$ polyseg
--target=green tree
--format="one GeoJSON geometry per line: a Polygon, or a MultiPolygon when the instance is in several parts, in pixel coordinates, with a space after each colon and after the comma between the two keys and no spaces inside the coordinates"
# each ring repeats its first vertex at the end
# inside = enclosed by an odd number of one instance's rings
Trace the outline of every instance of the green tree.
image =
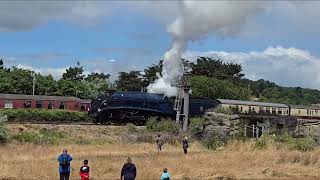
{"type": "Polygon", "coordinates": [[[110,89],[110,84],[108,78],[111,76],[108,74],[100,73],[92,73],[88,75],[83,82],[86,87],[87,91],[85,95],[86,98],[89,99],[93,99],[97,97],[99,95],[105,92],[110,89]]]}
{"type": "Polygon", "coordinates": [[[14,66],[10,72],[10,77],[12,88],[13,88],[12,93],[19,94],[32,94],[33,78],[32,74],[34,73],[33,71],[19,68],[15,67],[14,66]]]}
{"type": "Polygon", "coordinates": [[[156,74],[159,73],[161,75],[162,70],[163,66],[163,60],[160,60],[158,64],[153,64],[150,66],[149,66],[145,69],[144,70],[144,74],[143,76],[145,85],[148,85],[153,82],[158,78],[156,74]]]}
{"type": "Polygon", "coordinates": [[[0,59],[0,70],[3,70],[4,68],[4,64],[3,59],[0,59]]]}
{"type": "Polygon", "coordinates": [[[11,77],[9,73],[3,69],[0,69],[0,93],[13,93],[13,88],[12,81],[11,77]]]}
{"type": "Polygon", "coordinates": [[[35,94],[42,95],[54,95],[58,88],[58,84],[56,80],[54,79],[52,75],[42,75],[39,73],[37,73],[35,79],[36,79],[35,84],[35,94]]]}
{"type": "Polygon", "coordinates": [[[83,73],[84,72],[83,68],[84,67],[80,65],[80,62],[77,62],[77,66],[73,67],[68,67],[70,68],[66,69],[66,71],[64,74],[63,72],[62,79],[68,80],[66,79],[71,80],[75,82],[78,82],[83,80],[85,76],[83,73]]]}
{"type": "Polygon", "coordinates": [[[125,72],[119,72],[118,80],[115,82],[118,90],[123,91],[139,91],[143,88],[144,84],[140,76],[140,71],[130,71],[129,73],[125,72]]]}
{"type": "Polygon", "coordinates": [[[215,99],[219,98],[228,99],[249,100],[251,94],[251,90],[242,87],[230,81],[224,80],[219,80],[217,79],[204,76],[192,76],[190,80],[191,82],[192,89],[192,93],[194,96],[198,96],[207,97],[215,99]]]}
{"type": "Polygon", "coordinates": [[[196,61],[196,63],[191,63],[191,66],[192,70],[191,75],[196,75],[205,76],[222,80],[229,80],[238,81],[245,75],[241,73],[243,67],[239,64],[233,63],[225,63],[221,60],[218,59],[218,60],[211,57],[198,57],[196,61]]]}

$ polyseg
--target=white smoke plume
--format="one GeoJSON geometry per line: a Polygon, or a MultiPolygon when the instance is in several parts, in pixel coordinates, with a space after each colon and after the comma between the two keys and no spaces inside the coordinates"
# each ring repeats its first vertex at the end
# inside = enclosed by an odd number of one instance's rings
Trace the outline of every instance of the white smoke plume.
{"type": "Polygon", "coordinates": [[[155,93],[161,93],[169,97],[177,95],[177,89],[170,84],[177,82],[179,76],[183,75],[181,56],[187,47],[187,42],[198,40],[205,37],[210,32],[214,32],[224,36],[233,35],[240,32],[241,27],[249,16],[257,11],[261,4],[261,2],[247,1],[184,1],[180,2],[181,10],[179,17],[168,27],[168,32],[172,35],[173,41],[171,49],[165,53],[163,65],[162,76],[158,78],[155,82],[147,87],[148,92],[155,93]]]}

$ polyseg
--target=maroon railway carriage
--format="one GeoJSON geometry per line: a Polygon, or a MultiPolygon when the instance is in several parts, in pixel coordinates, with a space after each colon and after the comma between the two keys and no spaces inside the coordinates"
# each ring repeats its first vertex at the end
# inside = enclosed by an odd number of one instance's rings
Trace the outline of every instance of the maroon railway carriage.
{"type": "Polygon", "coordinates": [[[0,109],[9,109],[30,108],[52,109],[63,109],[77,111],[87,111],[90,107],[90,100],[82,100],[79,98],[74,97],[54,96],[31,95],[9,94],[1,94],[0,92],[0,109]]]}

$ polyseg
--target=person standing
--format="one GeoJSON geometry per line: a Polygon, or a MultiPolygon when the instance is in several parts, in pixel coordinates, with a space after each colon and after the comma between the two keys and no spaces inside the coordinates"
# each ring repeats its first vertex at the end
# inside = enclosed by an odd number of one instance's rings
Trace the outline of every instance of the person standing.
{"type": "Polygon", "coordinates": [[[168,172],[167,168],[164,168],[163,171],[163,173],[161,177],[161,180],[170,180],[171,178],[169,173],[168,172]]]}
{"type": "Polygon", "coordinates": [[[159,133],[156,139],[156,141],[158,153],[162,150],[162,145],[163,147],[164,142],[160,134],[159,133]]]}
{"type": "Polygon", "coordinates": [[[84,160],[84,164],[80,169],[80,174],[81,180],[89,180],[89,171],[88,160],[84,160]]]}
{"type": "Polygon", "coordinates": [[[72,157],[67,153],[67,149],[63,149],[63,153],[58,157],[59,167],[60,180],[69,180],[70,172],[70,162],[72,161],[72,157]]]}
{"type": "Polygon", "coordinates": [[[188,138],[186,137],[182,139],[182,147],[185,155],[186,153],[187,155],[188,146],[189,148],[188,138]]]}
{"type": "Polygon", "coordinates": [[[137,172],[136,170],[136,166],[132,163],[132,159],[129,157],[128,156],[127,161],[123,166],[121,172],[121,178],[119,179],[124,180],[135,180],[137,172]]]}

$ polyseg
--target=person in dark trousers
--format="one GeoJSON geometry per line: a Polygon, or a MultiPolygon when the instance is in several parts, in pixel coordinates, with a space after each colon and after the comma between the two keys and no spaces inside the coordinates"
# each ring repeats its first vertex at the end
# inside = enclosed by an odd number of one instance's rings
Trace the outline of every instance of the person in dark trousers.
{"type": "Polygon", "coordinates": [[[88,160],[84,160],[84,164],[83,165],[80,169],[80,174],[79,172],[81,179],[82,180],[89,180],[89,171],[88,160]]]}
{"type": "Polygon", "coordinates": [[[182,139],[182,145],[184,153],[185,154],[187,154],[187,152],[189,145],[187,137],[186,137],[182,139]]]}
{"type": "Polygon", "coordinates": [[[158,153],[162,150],[162,145],[163,147],[164,142],[160,134],[159,133],[156,139],[156,141],[158,153]]]}
{"type": "Polygon", "coordinates": [[[124,180],[135,180],[136,176],[136,168],[134,164],[133,165],[132,160],[129,156],[127,159],[127,161],[123,166],[121,172],[121,178],[119,179],[124,180]]]}
{"type": "Polygon", "coordinates": [[[69,180],[70,172],[70,162],[72,161],[72,157],[67,153],[67,149],[64,149],[62,154],[58,157],[59,165],[60,180],[69,180]]]}

